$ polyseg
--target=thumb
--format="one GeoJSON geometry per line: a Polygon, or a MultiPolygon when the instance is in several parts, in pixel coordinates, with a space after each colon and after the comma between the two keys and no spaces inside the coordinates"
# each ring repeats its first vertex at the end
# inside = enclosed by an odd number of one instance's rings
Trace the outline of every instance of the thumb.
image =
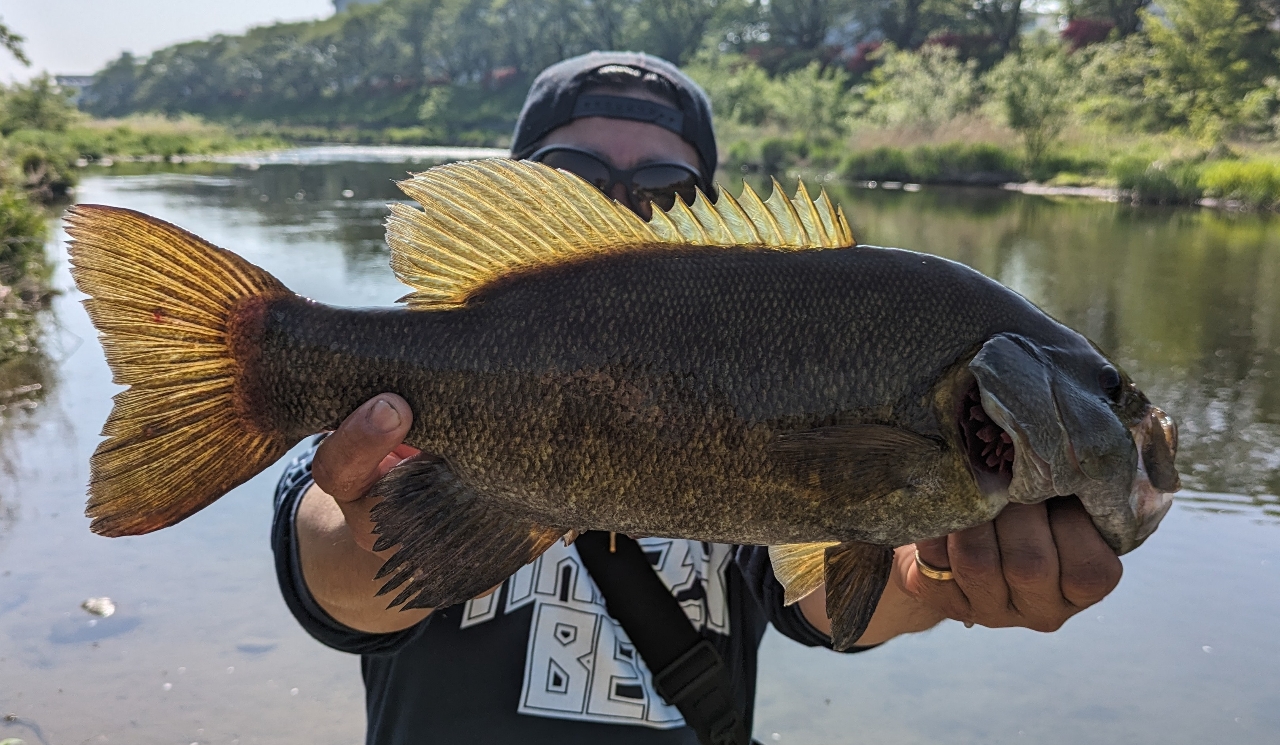
{"type": "Polygon", "coordinates": [[[361,498],[381,475],[380,464],[404,439],[412,422],[412,412],[407,402],[398,395],[386,393],[375,397],[351,413],[334,432],[321,443],[312,462],[312,475],[319,487],[339,502],[348,502],[361,498]]]}

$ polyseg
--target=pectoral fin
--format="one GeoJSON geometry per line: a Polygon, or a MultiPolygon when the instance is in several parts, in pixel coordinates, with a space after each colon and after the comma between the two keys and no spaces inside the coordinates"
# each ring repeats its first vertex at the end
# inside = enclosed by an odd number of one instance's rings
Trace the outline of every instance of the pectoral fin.
{"type": "Polygon", "coordinates": [[[794,469],[802,483],[821,489],[831,496],[848,503],[855,503],[882,496],[912,485],[920,473],[936,459],[940,452],[939,443],[899,427],[872,425],[837,425],[781,435],[773,445],[773,453],[782,465],[794,469]]]}
{"type": "Polygon", "coordinates": [[[893,548],[858,542],[851,542],[831,546],[825,549],[826,608],[832,623],[832,639],[834,650],[843,651],[852,646],[865,632],[888,581],[894,556],[893,548]]]}
{"type": "Polygon", "coordinates": [[[840,544],[829,542],[778,545],[769,547],[769,555],[775,576],[784,589],[784,604],[789,606],[810,594],[825,582],[826,558],[826,549],[840,544]]]}
{"type": "Polygon", "coordinates": [[[511,514],[462,483],[443,459],[425,454],[406,460],[375,484],[370,496],[384,498],[371,512],[379,537],[373,549],[379,552],[400,545],[399,550],[386,562],[375,578],[391,577],[377,594],[381,596],[402,587],[388,607],[403,605],[403,609],[444,607],[471,599],[499,584],[521,567],[539,556],[568,531],[511,514]]]}

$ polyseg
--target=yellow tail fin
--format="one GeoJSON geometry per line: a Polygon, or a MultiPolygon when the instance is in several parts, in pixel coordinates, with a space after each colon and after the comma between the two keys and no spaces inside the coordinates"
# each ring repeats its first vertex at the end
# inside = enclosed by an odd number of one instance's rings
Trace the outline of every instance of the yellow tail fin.
{"type": "Polygon", "coordinates": [[[125,209],[91,205],[73,206],[67,217],[72,273],[78,287],[90,297],[84,304],[99,334],[115,383],[131,386],[115,397],[115,406],[102,431],[105,437],[92,458],[87,513],[93,532],[109,536],[144,534],[173,524],[206,506],[280,457],[290,445],[283,438],[252,423],[247,396],[236,388],[241,363],[234,356],[238,320],[289,291],[272,276],[235,255],[163,221],[125,209]]]}

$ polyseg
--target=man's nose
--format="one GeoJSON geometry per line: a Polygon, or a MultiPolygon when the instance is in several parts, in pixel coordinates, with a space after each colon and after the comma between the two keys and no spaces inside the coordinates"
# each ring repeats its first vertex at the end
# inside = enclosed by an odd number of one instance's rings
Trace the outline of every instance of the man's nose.
{"type": "Polygon", "coordinates": [[[614,184],[607,194],[624,206],[630,209],[646,221],[652,217],[652,209],[649,203],[633,204],[625,187],[621,184],[614,184]]]}

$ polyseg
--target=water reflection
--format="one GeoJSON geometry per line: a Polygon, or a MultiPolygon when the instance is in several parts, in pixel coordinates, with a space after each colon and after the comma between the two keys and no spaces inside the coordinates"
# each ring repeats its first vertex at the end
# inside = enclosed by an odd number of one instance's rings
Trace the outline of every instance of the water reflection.
{"type": "Polygon", "coordinates": [[[407,177],[411,171],[427,169],[431,164],[369,162],[255,166],[204,162],[174,166],[166,164],[126,164],[113,168],[109,173],[132,175],[128,187],[143,191],[160,191],[187,198],[194,204],[255,213],[263,226],[289,228],[275,236],[291,242],[305,242],[320,239],[340,245],[352,271],[359,273],[369,271],[388,272],[386,247],[383,238],[387,203],[406,199],[394,183],[407,177]]]}
{"type": "MultiPolygon", "coordinates": [[[[52,378],[50,361],[44,347],[44,332],[51,293],[48,283],[49,264],[42,251],[11,247],[0,255],[0,314],[0,472],[11,475],[15,464],[8,448],[13,431],[22,429],[30,423],[30,415],[48,394],[52,378]]],[[[16,498],[5,486],[0,486],[0,541],[4,540],[17,518],[16,498]]],[[[7,240],[24,241],[19,236],[7,240]]]]}

